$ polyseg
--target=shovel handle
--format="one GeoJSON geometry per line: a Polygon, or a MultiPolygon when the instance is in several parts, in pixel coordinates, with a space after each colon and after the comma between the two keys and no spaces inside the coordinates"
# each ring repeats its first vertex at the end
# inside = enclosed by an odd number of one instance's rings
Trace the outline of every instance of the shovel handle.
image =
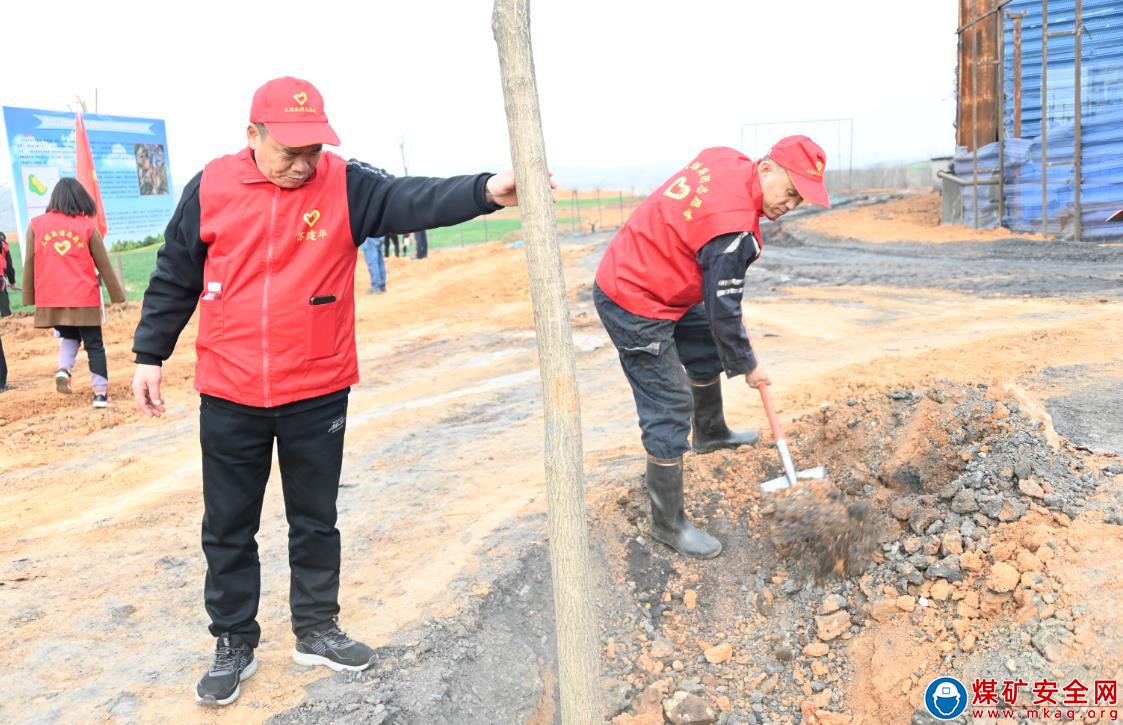
{"type": "Polygon", "coordinates": [[[781,428],[773,406],[767,383],[759,383],[758,388],[766,414],[768,418],[772,434],[782,462],[789,485],[794,486],[797,479],[796,471],[781,428]]]}
{"type": "Polygon", "coordinates": [[[762,382],[757,385],[768,420],[774,441],[778,444],[784,441],[784,436],[778,419],[776,415],[767,384],[762,382]]]}

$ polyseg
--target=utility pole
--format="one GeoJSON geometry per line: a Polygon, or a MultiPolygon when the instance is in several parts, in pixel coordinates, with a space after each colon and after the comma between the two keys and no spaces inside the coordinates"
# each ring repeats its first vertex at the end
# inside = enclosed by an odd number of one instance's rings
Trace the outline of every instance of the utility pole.
{"type": "Polygon", "coordinates": [[[409,176],[408,168],[406,160],[405,145],[405,137],[403,136],[398,138],[398,142],[403,168],[403,176],[409,176]]]}

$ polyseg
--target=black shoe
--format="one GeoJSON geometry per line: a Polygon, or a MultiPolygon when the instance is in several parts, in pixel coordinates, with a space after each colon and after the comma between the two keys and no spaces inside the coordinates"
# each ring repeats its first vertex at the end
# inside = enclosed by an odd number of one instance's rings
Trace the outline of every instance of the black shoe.
{"type": "Polygon", "coordinates": [[[93,397],[93,402],[92,404],[95,409],[107,408],[109,405],[109,397],[107,393],[95,393],[93,397]]]}
{"type": "Polygon", "coordinates": [[[731,431],[727,425],[724,417],[720,378],[706,384],[690,383],[694,404],[694,412],[692,418],[692,448],[697,453],[707,453],[721,449],[734,449],[740,446],[755,444],[759,439],[759,434],[754,430],[739,432],[731,431]]]}
{"type": "Polygon", "coordinates": [[[196,689],[196,701],[206,705],[227,705],[237,699],[240,693],[240,683],[250,677],[256,672],[257,664],[253,654],[253,647],[243,642],[235,643],[227,633],[218,638],[214,662],[208,671],[199,682],[196,689]]]}
{"type": "Polygon", "coordinates": [[[672,548],[681,554],[695,558],[708,559],[718,556],[722,550],[721,542],[695,526],[686,516],[684,510],[682,458],[669,465],[663,465],[647,459],[646,481],[652,509],[651,537],[672,548]]]}
{"type": "Polygon", "coordinates": [[[350,638],[339,628],[337,620],[334,618],[319,629],[299,637],[293,652],[293,660],[298,664],[308,666],[324,665],[335,671],[361,671],[366,669],[373,663],[374,651],[366,645],[350,638]]]}

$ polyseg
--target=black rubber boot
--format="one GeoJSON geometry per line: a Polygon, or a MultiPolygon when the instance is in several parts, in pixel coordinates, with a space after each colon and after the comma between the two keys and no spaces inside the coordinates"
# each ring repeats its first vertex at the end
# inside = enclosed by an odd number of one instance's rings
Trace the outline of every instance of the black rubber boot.
{"type": "Polygon", "coordinates": [[[755,444],[759,438],[758,431],[752,430],[734,432],[730,430],[724,418],[720,377],[708,383],[690,383],[694,405],[694,412],[692,418],[692,448],[697,453],[707,453],[721,449],[734,449],[740,446],[755,444]]]}
{"type": "Polygon", "coordinates": [[[681,458],[670,464],[657,463],[648,456],[646,474],[647,486],[652,508],[651,537],[669,546],[681,554],[696,558],[707,559],[715,557],[723,551],[721,542],[695,526],[685,515],[683,491],[683,467],[681,458]]]}

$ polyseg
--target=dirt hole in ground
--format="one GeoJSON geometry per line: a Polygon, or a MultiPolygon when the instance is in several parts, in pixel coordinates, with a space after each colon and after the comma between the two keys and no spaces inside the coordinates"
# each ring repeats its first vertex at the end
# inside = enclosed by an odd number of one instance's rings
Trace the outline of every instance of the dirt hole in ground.
{"type": "Polygon", "coordinates": [[[802,481],[790,488],[763,495],[761,512],[769,517],[771,537],[780,554],[809,564],[819,577],[831,574],[858,574],[869,565],[877,544],[898,539],[905,527],[918,535],[925,534],[939,516],[932,510],[952,492],[954,482],[978,453],[985,457],[1018,403],[1011,398],[1004,404],[998,396],[987,394],[987,387],[958,387],[948,384],[922,389],[894,389],[863,399],[854,398],[821,405],[819,412],[796,421],[790,433],[800,468],[824,465],[829,476],[822,480],[802,481]]]}
{"type": "MultiPolygon", "coordinates": [[[[856,704],[869,663],[854,665],[845,642],[860,640],[864,631],[907,616],[934,639],[917,643],[910,629],[906,644],[941,661],[942,672],[954,672],[958,659],[987,647],[992,630],[976,617],[1035,612],[1044,620],[1056,608],[1057,584],[1034,561],[1055,548],[1036,533],[1017,543],[1003,540],[1011,525],[1025,518],[1028,527],[1063,526],[1081,511],[1104,478],[1084,458],[1049,443],[1054,434],[1037,412],[1008,387],[934,382],[924,386],[870,390],[834,401],[784,426],[798,469],[825,465],[829,479],[819,484],[802,484],[797,496],[760,495],[759,483],[782,474],[774,447],[764,445],[686,458],[687,514],[726,545],[720,558],[702,562],[684,559],[648,538],[648,500],[639,475],[608,483],[591,509],[606,537],[603,563],[615,582],[605,609],[606,652],[617,723],[657,722],[694,696],[714,706],[721,722],[800,722],[809,707],[821,713],[869,710],[869,702],[856,704]],[[1007,562],[1014,589],[996,593],[984,584],[995,561],[1007,562]],[[802,518],[807,498],[815,501],[814,516],[802,518]]],[[[911,669],[891,684],[902,707],[901,693],[924,678],[911,669]]]]}

